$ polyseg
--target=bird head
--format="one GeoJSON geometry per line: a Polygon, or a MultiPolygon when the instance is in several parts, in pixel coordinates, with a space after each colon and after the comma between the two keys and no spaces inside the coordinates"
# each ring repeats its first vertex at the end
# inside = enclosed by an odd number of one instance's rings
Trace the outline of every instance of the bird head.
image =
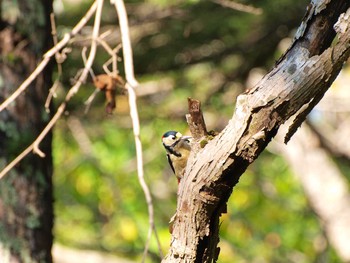
{"type": "Polygon", "coordinates": [[[162,137],[162,140],[164,147],[172,147],[176,145],[182,137],[183,137],[181,133],[176,131],[169,131],[165,133],[164,133],[162,137]]]}

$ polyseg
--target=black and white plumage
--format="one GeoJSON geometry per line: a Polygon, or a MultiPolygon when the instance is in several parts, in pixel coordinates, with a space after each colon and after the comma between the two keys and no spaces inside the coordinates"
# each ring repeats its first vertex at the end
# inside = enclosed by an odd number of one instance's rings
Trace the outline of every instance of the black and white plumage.
{"type": "Polygon", "coordinates": [[[180,133],[176,131],[168,131],[162,136],[162,140],[164,148],[166,149],[168,161],[179,182],[183,176],[191,149],[192,136],[184,136],[180,133]]]}

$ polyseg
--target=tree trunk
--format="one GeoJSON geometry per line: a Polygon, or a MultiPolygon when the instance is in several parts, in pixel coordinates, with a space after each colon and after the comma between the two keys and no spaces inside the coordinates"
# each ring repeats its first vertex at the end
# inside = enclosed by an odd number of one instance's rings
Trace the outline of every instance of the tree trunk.
{"type": "Polygon", "coordinates": [[[320,143],[317,137],[308,126],[303,125],[300,130],[288,145],[288,149],[280,147],[276,148],[282,153],[301,183],[310,204],[318,216],[324,229],[328,239],[341,259],[345,262],[350,262],[350,246],[349,248],[350,232],[349,226],[350,218],[350,199],[348,182],[341,173],[325,150],[320,147],[320,143]]]}
{"type": "Polygon", "coordinates": [[[227,201],[235,185],[245,170],[258,156],[275,135],[281,124],[294,115],[295,119],[286,136],[287,142],[314,106],[318,103],[336,77],[350,53],[350,2],[346,0],[313,0],[308,7],[307,13],[296,35],[294,42],[272,70],[253,88],[238,97],[234,116],[224,130],[212,140],[202,149],[193,151],[188,162],[185,175],[179,187],[178,205],[172,233],[171,247],[168,254],[162,262],[215,262],[219,254],[218,242],[219,216],[225,209],[227,201]],[[338,41],[332,43],[336,36],[338,41]],[[340,15],[347,11],[346,16],[340,15]],[[340,17],[338,24],[334,26],[340,17]]]}
{"type": "MultiPolygon", "coordinates": [[[[45,159],[31,153],[5,177],[0,182],[0,258],[2,263],[11,262],[52,262],[51,251],[53,236],[52,237],[53,217],[52,177],[51,134],[39,146],[46,155],[45,159]]],[[[0,38],[0,51],[1,55],[0,72],[0,101],[2,101],[16,90],[23,81],[35,69],[37,62],[51,45],[50,22],[49,16],[52,11],[52,0],[36,0],[16,1],[2,0],[1,5],[0,38]]],[[[48,66],[43,73],[33,82],[30,89],[22,95],[5,110],[0,113],[0,167],[11,161],[32,142],[43,128],[50,116],[45,111],[43,106],[51,84],[51,70],[48,66]]]]}

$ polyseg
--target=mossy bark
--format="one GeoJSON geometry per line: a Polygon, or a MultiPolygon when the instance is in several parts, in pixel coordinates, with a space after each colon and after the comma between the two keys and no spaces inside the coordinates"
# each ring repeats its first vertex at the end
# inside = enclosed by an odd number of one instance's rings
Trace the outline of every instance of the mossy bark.
{"type": "MultiPolygon", "coordinates": [[[[53,236],[52,237],[53,217],[52,175],[51,139],[51,134],[40,144],[40,148],[46,155],[45,159],[31,153],[5,177],[0,182],[0,254],[1,262],[52,262],[51,251],[53,236]]],[[[52,0],[44,0],[8,1],[4,0],[1,4],[0,37],[0,103],[12,93],[13,93],[35,68],[45,51],[51,46],[50,25],[49,15],[52,11],[52,0]]],[[[10,162],[34,140],[46,124],[50,117],[43,106],[51,84],[51,67],[49,66],[43,72],[28,88],[24,93],[4,111],[0,112],[0,169],[10,162]]]]}

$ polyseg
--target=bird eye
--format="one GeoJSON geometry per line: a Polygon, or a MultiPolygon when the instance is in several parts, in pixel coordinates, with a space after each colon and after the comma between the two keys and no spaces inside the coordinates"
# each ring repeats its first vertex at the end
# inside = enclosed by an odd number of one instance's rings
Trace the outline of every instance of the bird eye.
{"type": "Polygon", "coordinates": [[[174,136],[172,136],[171,139],[174,140],[177,138],[174,136]]]}

